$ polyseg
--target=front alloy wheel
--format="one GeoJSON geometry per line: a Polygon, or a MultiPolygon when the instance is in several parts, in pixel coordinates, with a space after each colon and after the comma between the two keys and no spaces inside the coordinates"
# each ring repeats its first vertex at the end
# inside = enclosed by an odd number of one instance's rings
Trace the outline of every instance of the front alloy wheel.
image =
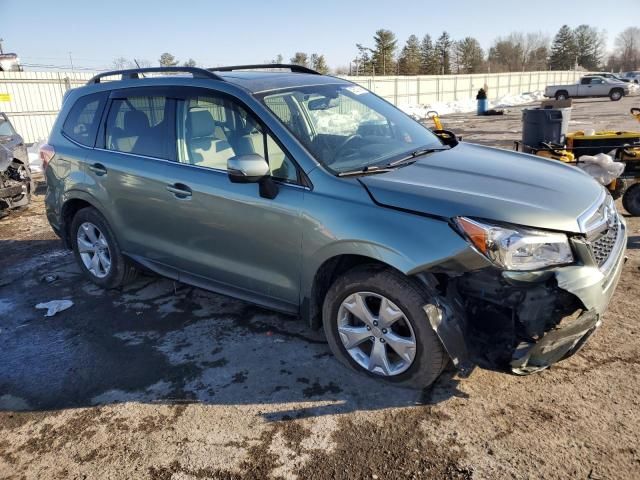
{"type": "Polygon", "coordinates": [[[421,389],[433,383],[445,367],[448,358],[439,339],[432,328],[424,309],[426,305],[437,303],[436,294],[431,288],[417,280],[408,277],[396,270],[375,264],[358,266],[341,274],[330,287],[324,299],[322,313],[324,330],[330,349],[343,364],[357,372],[395,385],[421,389]]]}
{"type": "Polygon", "coordinates": [[[357,292],[348,296],[342,303],[338,312],[338,332],[343,345],[353,360],[366,370],[384,376],[390,376],[397,375],[407,370],[414,361],[416,353],[416,340],[414,331],[401,309],[386,297],[372,292],[357,292]]]}

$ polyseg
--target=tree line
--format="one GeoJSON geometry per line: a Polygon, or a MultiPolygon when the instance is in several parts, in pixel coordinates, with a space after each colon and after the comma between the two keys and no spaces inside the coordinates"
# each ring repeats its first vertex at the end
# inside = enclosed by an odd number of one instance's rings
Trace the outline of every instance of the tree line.
{"type": "MultiPolygon", "coordinates": [[[[397,37],[390,29],[380,29],[374,33],[372,46],[356,43],[357,55],[348,67],[341,67],[334,70],[337,74],[366,75],[428,75],[462,73],[492,73],[522,71],[559,70],[569,70],[577,67],[592,71],[605,70],[616,72],[640,69],[640,27],[629,27],[616,36],[614,52],[606,52],[606,33],[593,26],[583,24],[573,28],[567,25],[561,27],[552,40],[541,32],[520,33],[515,32],[503,37],[496,38],[488,51],[483,50],[478,40],[471,35],[455,41],[445,30],[435,39],[429,33],[420,38],[416,35],[410,35],[401,49],[397,37]]],[[[325,56],[318,53],[297,52],[289,59],[289,63],[308,67],[325,74],[330,72],[325,56]]],[[[157,62],[162,66],[196,66],[196,62],[190,58],[182,63],[171,54],[165,51],[157,62]]],[[[113,60],[113,68],[118,69],[152,66],[147,60],[131,60],[121,57],[113,60]]],[[[264,63],[285,64],[284,56],[279,54],[273,59],[264,63]]]]}

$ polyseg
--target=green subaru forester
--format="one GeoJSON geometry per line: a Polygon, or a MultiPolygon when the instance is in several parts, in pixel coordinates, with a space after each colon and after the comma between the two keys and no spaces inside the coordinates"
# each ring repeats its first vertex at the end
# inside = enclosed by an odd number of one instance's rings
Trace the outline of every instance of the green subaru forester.
{"type": "Polygon", "coordinates": [[[540,370],[576,352],[601,322],[625,261],[626,226],[606,191],[582,171],[557,161],[460,142],[451,134],[437,136],[386,101],[358,85],[295,65],[253,65],[212,69],[184,68],[151,68],[103,73],[67,94],[47,145],[41,149],[47,177],[47,216],[54,230],[74,252],[80,267],[93,282],[108,289],[130,282],[141,269],[303,318],[312,327],[323,327],[331,350],[348,367],[391,383],[420,388],[434,382],[449,360],[464,373],[477,366],[524,374],[540,370]]]}

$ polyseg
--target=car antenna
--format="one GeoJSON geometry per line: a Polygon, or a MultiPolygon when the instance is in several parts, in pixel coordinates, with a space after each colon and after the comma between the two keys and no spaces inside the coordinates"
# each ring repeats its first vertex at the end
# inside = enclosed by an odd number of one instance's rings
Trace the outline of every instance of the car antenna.
{"type": "MultiPolygon", "coordinates": [[[[140,68],[141,68],[138,61],[134,58],[134,61],[137,67],[140,68]]],[[[145,73],[140,72],[140,73],[144,79],[145,78],[146,78],[144,74],[145,73]]]]}

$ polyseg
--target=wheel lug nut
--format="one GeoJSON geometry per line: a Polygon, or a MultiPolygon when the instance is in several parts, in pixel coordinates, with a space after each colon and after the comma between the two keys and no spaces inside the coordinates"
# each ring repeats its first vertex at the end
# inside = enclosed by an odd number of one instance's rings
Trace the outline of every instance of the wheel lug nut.
{"type": "Polygon", "coordinates": [[[377,321],[373,321],[373,325],[376,326],[378,326],[378,322],[377,321]]]}
{"type": "Polygon", "coordinates": [[[380,338],[380,342],[383,343],[385,343],[385,339],[384,338],[380,338]]]}
{"type": "Polygon", "coordinates": [[[369,337],[371,341],[374,341],[375,339],[375,337],[373,336],[371,336],[369,337]]]}
{"type": "Polygon", "coordinates": [[[371,328],[370,326],[365,327],[368,329],[366,330],[369,330],[370,332],[371,328]]]}
{"type": "Polygon", "coordinates": [[[382,333],[385,334],[387,334],[387,329],[382,329],[382,333]]]}

